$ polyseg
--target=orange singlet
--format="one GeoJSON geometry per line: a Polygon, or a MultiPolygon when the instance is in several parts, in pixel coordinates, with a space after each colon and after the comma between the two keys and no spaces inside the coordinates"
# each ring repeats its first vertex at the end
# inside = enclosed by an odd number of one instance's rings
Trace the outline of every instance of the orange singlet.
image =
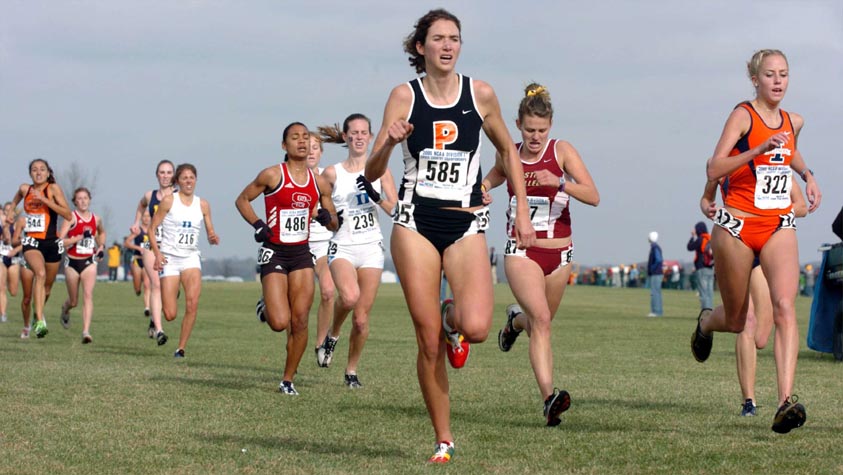
{"type": "MultiPolygon", "coordinates": [[[[42,203],[35,203],[32,198],[31,192],[34,187],[30,185],[24,198],[24,210],[26,214],[26,235],[32,238],[41,240],[56,239],[57,235],[56,231],[57,213],[42,203]]],[[[42,201],[49,200],[49,184],[42,190],[42,201]]]]}
{"type": "Polygon", "coordinates": [[[792,208],[790,193],[793,178],[790,166],[792,155],[796,149],[795,136],[791,119],[787,112],[780,110],[781,124],[775,128],[767,126],[749,102],[743,102],[737,106],[746,109],[750,115],[751,123],[748,132],[740,138],[730,153],[730,156],[738,155],[768,140],[770,136],[780,132],[788,133],[788,140],[779,147],[757,156],[730,174],[723,183],[722,188],[725,204],[730,207],[760,216],[776,216],[789,213],[792,208]]]}
{"type": "Polygon", "coordinates": [[[795,225],[790,197],[793,176],[790,164],[795,148],[795,136],[791,119],[787,112],[780,110],[781,124],[775,128],[768,126],[749,102],[743,102],[737,106],[747,110],[750,116],[751,122],[748,132],[740,138],[730,153],[731,157],[747,151],[769,139],[773,135],[780,132],[788,133],[788,140],[777,148],[757,156],[730,174],[721,184],[721,190],[726,206],[755,215],[754,217],[734,216],[724,208],[719,209],[714,219],[715,223],[743,242],[758,255],[772,234],[781,229],[795,229],[795,225]]]}

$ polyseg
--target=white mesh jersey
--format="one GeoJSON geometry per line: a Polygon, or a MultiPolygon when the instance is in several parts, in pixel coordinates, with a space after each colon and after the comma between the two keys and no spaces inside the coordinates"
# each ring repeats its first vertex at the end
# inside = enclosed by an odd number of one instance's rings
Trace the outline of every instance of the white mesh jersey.
{"type": "Polygon", "coordinates": [[[192,203],[188,206],[183,204],[179,192],[174,192],[173,197],[173,203],[171,208],[164,218],[162,225],[162,237],[159,247],[162,253],[180,257],[187,257],[199,253],[198,244],[203,221],[203,215],[199,196],[193,195],[192,203]]]}
{"type": "MultiPolygon", "coordinates": [[[[330,240],[334,233],[321,224],[314,220],[311,220],[310,225],[310,229],[309,242],[320,242],[330,240]]],[[[316,174],[321,175],[324,170],[325,169],[321,167],[317,167],[317,171],[316,174]]],[[[321,209],[321,205],[317,205],[317,210],[321,209]]]]}
{"type": "MultiPolygon", "coordinates": [[[[363,244],[382,241],[383,237],[380,227],[378,212],[379,206],[371,200],[365,191],[358,190],[356,181],[359,176],[363,175],[363,170],[353,173],[346,171],[341,163],[334,166],[336,173],[336,179],[333,190],[332,197],[338,213],[343,212],[344,222],[334,235],[331,241],[338,244],[363,244]]],[[[371,182],[375,190],[382,194],[380,179],[371,182]]]]}

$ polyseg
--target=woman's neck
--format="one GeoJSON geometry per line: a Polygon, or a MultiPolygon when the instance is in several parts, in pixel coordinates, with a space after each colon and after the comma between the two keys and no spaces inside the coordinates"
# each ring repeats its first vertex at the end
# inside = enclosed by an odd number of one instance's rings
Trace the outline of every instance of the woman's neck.
{"type": "Polygon", "coordinates": [[[427,73],[423,80],[426,95],[436,103],[450,103],[454,101],[459,92],[459,75],[453,72],[439,73],[434,72],[433,74],[427,73]]]}

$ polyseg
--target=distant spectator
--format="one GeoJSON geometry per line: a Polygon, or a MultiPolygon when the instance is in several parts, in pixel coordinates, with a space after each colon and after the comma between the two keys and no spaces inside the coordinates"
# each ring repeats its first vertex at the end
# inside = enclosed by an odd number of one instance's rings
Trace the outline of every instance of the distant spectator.
{"type": "Polygon", "coordinates": [[[713,309],[714,267],[713,253],[710,242],[711,237],[704,222],[699,221],[691,232],[691,237],[687,245],[687,250],[695,252],[694,264],[696,280],[699,292],[699,296],[701,309],[713,309]]]}
{"type": "Polygon", "coordinates": [[[803,290],[802,295],[807,296],[813,296],[814,292],[815,277],[815,272],[812,264],[807,264],[804,271],[805,277],[805,284],[803,290]]]}
{"type": "Polygon", "coordinates": [[[115,241],[112,245],[108,250],[109,281],[117,281],[118,269],[121,263],[121,248],[119,244],[115,241]]]}
{"type": "Polygon", "coordinates": [[[639,272],[637,264],[633,264],[629,273],[629,278],[628,287],[638,287],[639,272]]]}
{"type": "Polygon", "coordinates": [[[662,298],[661,289],[663,277],[663,262],[662,251],[660,247],[657,243],[658,237],[658,233],[655,231],[649,233],[648,240],[650,244],[650,250],[647,271],[651,297],[650,301],[651,309],[647,317],[661,317],[663,313],[662,298]]]}
{"type": "MultiPolygon", "coordinates": [[[[132,266],[136,255],[134,250],[124,246],[122,249],[122,253],[121,258],[122,262],[122,266],[124,270],[124,275],[123,280],[127,282],[132,274],[132,266]]],[[[126,241],[127,237],[124,236],[123,241],[126,241]]]]}

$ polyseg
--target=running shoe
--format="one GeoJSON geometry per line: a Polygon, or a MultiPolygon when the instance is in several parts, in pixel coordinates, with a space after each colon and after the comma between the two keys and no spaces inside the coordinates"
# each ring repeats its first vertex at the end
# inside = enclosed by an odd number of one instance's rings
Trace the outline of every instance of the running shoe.
{"type": "Polygon", "coordinates": [[[177,349],[174,354],[174,358],[176,359],[180,359],[185,358],[185,353],[184,349],[177,349]]]}
{"type": "Polygon", "coordinates": [[[44,338],[48,333],[46,321],[44,319],[40,320],[36,320],[33,328],[36,334],[37,338],[44,338]]]}
{"type": "Polygon", "coordinates": [[[776,413],[772,427],[772,431],[782,434],[788,433],[793,429],[801,427],[806,422],[806,412],[805,408],[802,404],[797,403],[798,397],[794,395],[784,401],[776,413]]]}
{"type": "Polygon", "coordinates": [[[507,321],[503,328],[499,331],[498,340],[500,350],[504,352],[509,352],[520,333],[520,331],[514,329],[513,322],[517,315],[523,312],[520,306],[516,304],[510,304],[506,309],[507,321]]]}
{"type": "Polygon", "coordinates": [[[93,342],[91,335],[87,332],[83,332],[82,334],[82,338],[81,340],[82,344],[88,344],[93,342]]]}
{"type": "Polygon", "coordinates": [[[748,397],[742,405],[741,414],[742,417],[750,417],[756,415],[756,406],[753,400],[748,397]]]}
{"type": "Polygon", "coordinates": [[[430,463],[444,464],[450,461],[454,454],[454,446],[453,442],[447,441],[443,441],[436,444],[435,451],[433,455],[427,460],[430,463]]]}
{"type": "Polygon", "coordinates": [[[266,318],[265,314],[266,308],[265,302],[262,296],[257,302],[255,307],[256,315],[258,319],[261,323],[266,323],[266,318]]]}
{"type": "Polygon", "coordinates": [[[66,306],[62,305],[62,308],[60,318],[61,324],[63,328],[68,329],[70,326],[70,321],[69,310],[64,307],[66,306]]]}
{"type": "Polygon", "coordinates": [[[148,329],[148,336],[150,339],[155,338],[156,334],[154,323],[150,318],[148,329]]]}
{"type": "Polygon", "coordinates": [[[357,374],[344,374],[344,381],[346,386],[351,389],[359,389],[363,387],[362,383],[359,380],[357,374]]]}
{"type": "Polygon", "coordinates": [[[454,306],[453,299],[447,299],[442,302],[441,309],[442,323],[445,339],[447,356],[450,364],[453,368],[457,369],[461,368],[465,365],[470,353],[470,345],[459,332],[454,330],[447,324],[446,319],[448,309],[454,306]]]}
{"type": "Polygon", "coordinates": [[[569,392],[555,388],[553,392],[544,402],[543,413],[545,417],[547,426],[552,427],[559,425],[561,423],[561,419],[559,416],[569,408],[571,402],[569,392]]]}
{"type": "Polygon", "coordinates": [[[279,387],[279,391],[286,395],[294,396],[298,396],[299,394],[291,381],[281,381],[279,387]]]}
{"type": "Polygon", "coordinates": [[[709,335],[705,335],[702,331],[700,322],[704,316],[708,316],[712,313],[712,309],[705,308],[707,309],[702,309],[698,317],[697,325],[691,340],[691,348],[694,358],[699,362],[705,362],[710,355],[713,343],[713,334],[709,335]]]}
{"type": "Polygon", "coordinates": [[[23,327],[20,336],[21,339],[29,339],[30,335],[31,327],[23,327]]]}
{"type": "Polygon", "coordinates": [[[317,365],[320,367],[327,368],[331,363],[334,350],[338,340],[338,338],[332,337],[327,333],[326,336],[322,343],[316,350],[317,365]]]}
{"type": "Polygon", "coordinates": [[[7,322],[7,318],[6,314],[2,314],[4,315],[0,315],[0,323],[5,323],[7,322]]]}
{"type": "Polygon", "coordinates": [[[163,331],[159,331],[156,335],[156,338],[158,346],[160,346],[164,345],[168,341],[168,337],[166,335],[163,331]]]}
{"type": "Polygon", "coordinates": [[[149,317],[150,315],[150,310],[149,308],[145,308],[144,311],[144,316],[149,317]]]}
{"type": "Polygon", "coordinates": [[[141,290],[137,290],[136,292],[136,296],[140,296],[142,292],[141,290]]]}

